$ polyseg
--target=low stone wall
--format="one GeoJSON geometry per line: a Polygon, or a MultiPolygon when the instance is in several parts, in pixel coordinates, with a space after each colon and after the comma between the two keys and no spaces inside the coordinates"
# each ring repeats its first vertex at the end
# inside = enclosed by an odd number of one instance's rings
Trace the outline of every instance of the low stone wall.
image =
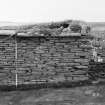
{"type": "Polygon", "coordinates": [[[0,35],[0,85],[8,85],[29,84],[44,83],[48,82],[51,83],[55,82],[53,83],[68,81],[74,82],[88,80],[88,79],[103,78],[105,77],[105,69],[104,71],[105,65],[105,53],[104,41],[96,41],[96,39],[92,38],[91,35],[86,35],[74,33],[71,36],[70,33],[67,35],[63,34],[60,36],[30,36],[26,37],[22,36],[18,36],[14,37],[5,35],[0,35]]]}
{"type": "Polygon", "coordinates": [[[92,40],[93,49],[95,49],[93,51],[95,55],[94,58],[95,59],[91,59],[89,64],[90,68],[88,72],[89,76],[89,78],[91,78],[93,80],[101,79],[105,79],[105,42],[103,38],[99,39],[96,39],[92,40]]]}
{"type": "Polygon", "coordinates": [[[15,85],[16,83],[16,72],[17,74],[17,84],[29,84],[36,83],[49,82],[53,82],[72,81],[87,80],[88,78],[89,62],[91,58],[92,54],[92,49],[90,41],[90,38],[87,36],[70,36],[42,37],[17,37],[16,41],[14,37],[4,36],[0,36],[0,84],[3,85],[1,84],[15,85]],[[17,49],[15,41],[16,42],[17,40],[17,49]],[[17,60],[15,59],[16,57],[17,56],[17,60]],[[17,51],[17,55],[16,54],[17,51]]]}
{"type": "Polygon", "coordinates": [[[13,70],[15,72],[15,43],[14,39],[9,37],[10,36],[1,35],[0,38],[0,85],[6,85],[10,83],[11,85],[12,83],[15,84],[15,74],[14,75],[13,70]]]}
{"type": "Polygon", "coordinates": [[[86,37],[52,37],[45,39],[47,38],[42,37],[38,38],[38,37],[36,38],[24,38],[26,39],[19,38],[18,41],[18,70],[18,77],[19,81],[26,82],[31,82],[35,80],[42,80],[55,81],[55,82],[59,81],[70,80],[70,81],[77,80],[84,80],[88,79],[87,70],[88,72],[89,60],[91,55],[90,51],[91,49],[91,45],[86,37]]]}

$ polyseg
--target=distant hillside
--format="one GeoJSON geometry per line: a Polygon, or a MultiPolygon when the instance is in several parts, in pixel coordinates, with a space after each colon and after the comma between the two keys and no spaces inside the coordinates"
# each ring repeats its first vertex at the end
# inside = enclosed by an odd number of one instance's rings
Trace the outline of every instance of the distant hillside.
{"type": "Polygon", "coordinates": [[[105,22],[89,22],[88,25],[90,25],[92,29],[93,30],[97,31],[101,31],[105,30],[105,22]]]}
{"type": "Polygon", "coordinates": [[[105,39],[105,22],[88,22],[90,23],[86,23],[91,27],[91,35],[96,37],[99,38],[105,39]]]}

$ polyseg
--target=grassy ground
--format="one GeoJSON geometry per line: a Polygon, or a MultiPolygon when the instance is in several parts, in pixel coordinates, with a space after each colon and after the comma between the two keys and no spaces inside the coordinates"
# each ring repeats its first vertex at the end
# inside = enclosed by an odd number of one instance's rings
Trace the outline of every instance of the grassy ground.
{"type": "Polygon", "coordinates": [[[11,91],[7,92],[3,91],[0,92],[0,105],[105,105],[105,85],[101,85],[97,84],[99,85],[88,86],[84,86],[72,88],[58,88],[56,89],[52,88],[36,90],[32,89],[34,90],[22,91],[11,91]]]}

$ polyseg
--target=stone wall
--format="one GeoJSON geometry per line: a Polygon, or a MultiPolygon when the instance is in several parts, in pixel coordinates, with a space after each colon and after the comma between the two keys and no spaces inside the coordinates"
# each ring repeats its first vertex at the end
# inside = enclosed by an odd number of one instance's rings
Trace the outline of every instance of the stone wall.
{"type": "Polygon", "coordinates": [[[15,69],[15,42],[13,38],[11,38],[8,36],[1,35],[0,38],[0,85],[14,84],[15,82],[15,73],[14,75],[15,69]]]}
{"type": "Polygon", "coordinates": [[[91,44],[89,40],[91,40],[86,36],[66,36],[58,37],[60,36],[56,37],[31,37],[27,38],[23,37],[17,37],[17,68],[18,80],[18,84],[32,83],[47,82],[57,82],[61,81],[61,82],[66,80],[71,81],[87,80],[88,78],[89,61],[92,55],[91,50],[92,49],[91,44]]]}
{"type": "Polygon", "coordinates": [[[31,84],[35,83],[52,82],[74,81],[87,80],[91,77],[95,77],[94,76],[95,73],[99,73],[101,71],[105,71],[104,68],[105,57],[104,52],[105,48],[101,45],[101,47],[97,46],[96,42],[94,45],[94,41],[91,37],[84,35],[86,36],[80,35],[82,36],[58,36],[52,37],[54,36],[48,37],[41,36],[37,37],[17,37],[16,39],[13,37],[1,35],[0,38],[0,85],[15,85],[16,83],[16,73],[17,75],[17,84],[31,84]],[[101,57],[102,58],[101,62],[95,61],[94,62],[90,64],[90,62],[93,58],[94,61],[93,53],[93,49],[95,48],[97,53],[97,57],[101,57]],[[17,48],[16,45],[16,41],[17,43],[17,48]],[[16,57],[17,55],[17,59],[16,61],[16,57]],[[97,67],[95,66],[98,65],[97,67]]]}
{"type": "Polygon", "coordinates": [[[89,64],[90,68],[88,72],[89,76],[89,78],[91,78],[93,80],[102,79],[100,80],[105,79],[105,42],[103,38],[100,39],[96,38],[92,40],[93,51],[92,49],[92,51],[94,55],[93,59],[92,57],[91,60],[89,64]]]}
{"type": "Polygon", "coordinates": [[[91,29],[86,23],[77,21],[78,22],[68,21],[66,22],[54,23],[29,26],[25,28],[20,27],[16,28],[14,27],[9,29],[5,27],[3,29],[0,29],[0,85],[12,85],[25,84],[46,83],[46,82],[55,83],[67,81],[78,81],[91,80],[99,78],[105,78],[105,40],[100,36],[101,37],[96,37],[91,33],[91,29]]]}

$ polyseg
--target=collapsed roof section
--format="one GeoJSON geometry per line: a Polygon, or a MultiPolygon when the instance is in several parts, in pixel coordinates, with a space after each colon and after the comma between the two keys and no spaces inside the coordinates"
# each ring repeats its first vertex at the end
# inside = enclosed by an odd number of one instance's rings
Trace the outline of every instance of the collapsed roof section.
{"type": "Polygon", "coordinates": [[[58,22],[46,23],[40,24],[30,25],[16,26],[12,26],[0,27],[0,35],[15,35],[24,37],[39,36],[79,36],[83,35],[81,34],[86,35],[88,32],[89,34],[90,28],[85,22],[77,21],[69,20],[67,21],[58,22]]]}

